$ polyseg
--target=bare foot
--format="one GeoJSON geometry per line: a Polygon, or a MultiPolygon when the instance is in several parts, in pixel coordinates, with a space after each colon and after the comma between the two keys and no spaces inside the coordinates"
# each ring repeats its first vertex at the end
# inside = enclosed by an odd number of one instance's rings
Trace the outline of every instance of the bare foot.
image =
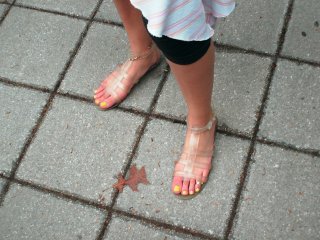
{"type": "Polygon", "coordinates": [[[98,89],[95,90],[95,94],[94,96],[95,102],[100,108],[104,110],[114,106],[124,100],[129,93],[134,84],[138,82],[141,77],[145,75],[147,71],[154,67],[159,61],[161,55],[158,49],[153,45],[149,49],[139,54],[135,55],[137,57],[132,57],[123,64],[118,67],[104,80],[103,80],[98,89]]]}

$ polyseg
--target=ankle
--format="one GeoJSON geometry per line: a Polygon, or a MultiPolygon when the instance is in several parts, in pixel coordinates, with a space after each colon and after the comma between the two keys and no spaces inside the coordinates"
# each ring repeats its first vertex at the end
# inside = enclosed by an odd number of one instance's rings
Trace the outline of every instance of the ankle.
{"type": "Polygon", "coordinates": [[[202,113],[188,113],[187,119],[187,123],[189,127],[202,127],[206,125],[215,115],[213,111],[213,110],[202,113]]]}

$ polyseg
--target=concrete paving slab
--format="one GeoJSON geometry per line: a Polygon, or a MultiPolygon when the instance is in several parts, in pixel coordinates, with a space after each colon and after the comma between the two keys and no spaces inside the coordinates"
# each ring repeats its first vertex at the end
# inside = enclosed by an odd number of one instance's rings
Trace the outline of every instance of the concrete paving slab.
{"type": "Polygon", "coordinates": [[[124,239],[137,240],[148,240],[152,239],[157,240],[196,240],[200,238],[194,237],[190,237],[186,235],[176,233],[172,231],[155,229],[155,227],[146,225],[145,223],[140,223],[136,221],[130,220],[126,218],[125,219],[116,217],[112,219],[110,226],[107,233],[105,235],[104,240],[120,240],[124,239]]]}
{"type": "Polygon", "coordinates": [[[279,61],[272,83],[269,98],[258,136],[281,142],[285,142],[300,147],[305,148],[320,149],[319,135],[320,131],[320,97],[319,93],[320,85],[320,69],[307,65],[294,63],[286,61],[279,61]]]}
{"type": "MultiPolygon", "coordinates": [[[[128,58],[128,51],[127,38],[125,32],[122,28],[98,23],[94,23],[90,29],[82,47],[61,86],[61,92],[65,92],[83,95],[93,98],[93,92],[100,84],[102,80],[116,68],[117,64],[122,63],[128,58]]],[[[147,110],[155,93],[157,87],[162,77],[164,65],[163,63],[139,82],[130,93],[129,97],[120,105],[122,106],[133,107],[147,110]]]]}
{"type": "Polygon", "coordinates": [[[84,28],[85,22],[81,20],[72,19],[67,17],[26,9],[18,8],[13,7],[8,15],[5,19],[1,27],[0,36],[1,47],[0,52],[0,57],[1,61],[0,68],[0,76],[8,78],[17,81],[30,84],[34,84],[46,87],[53,87],[58,78],[59,74],[63,69],[70,55],[70,51],[74,48],[75,44],[84,28]]]}
{"type": "MultiPolygon", "coordinates": [[[[270,59],[257,57],[252,55],[248,55],[229,53],[224,53],[218,52],[216,56],[214,91],[212,102],[218,117],[219,125],[225,125],[231,128],[234,128],[244,132],[251,133],[256,120],[255,113],[261,103],[261,97],[268,72],[268,68],[270,64],[270,59]]],[[[177,84],[171,74],[164,87],[156,107],[156,112],[163,113],[181,118],[185,118],[186,114],[186,106],[177,84]]]]}
{"type": "MultiPolygon", "coordinates": [[[[0,17],[1,19],[2,15],[9,6],[10,5],[2,4],[0,4],[0,17]]],[[[1,3],[1,0],[0,2],[1,3]]]]}
{"type": "Polygon", "coordinates": [[[0,222],[1,238],[13,240],[28,239],[39,240],[46,239],[50,240],[57,239],[95,239],[97,235],[104,218],[103,213],[95,209],[87,207],[54,197],[49,194],[40,193],[34,190],[17,185],[13,185],[5,198],[4,204],[0,209],[0,222]]]}
{"type": "Polygon", "coordinates": [[[320,11],[320,1],[316,0],[302,1],[294,1],[294,6],[288,29],[286,36],[282,53],[285,55],[291,56],[314,61],[320,62],[320,21],[319,13],[320,11]]]}
{"type": "Polygon", "coordinates": [[[269,53],[275,53],[277,46],[278,38],[282,28],[284,16],[288,4],[288,0],[272,0],[268,1],[260,0],[238,0],[236,8],[233,13],[223,20],[218,23],[217,26],[214,39],[221,43],[233,45],[247,49],[252,49],[269,53]]]}
{"type": "Polygon", "coordinates": [[[40,115],[41,111],[45,104],[48,97],[47,94],[30,90],[14,87],[12,87],[0,84],[0,133],[1,131],[0,138],[0,171],[5,171],[9,172],[11,169],[13,164],[17,159],[27,138],[40,115]]]}
{"type": "Polygon", "coordinates": [[[28,6],[39,8],[43,9],[56,11],[79,16],[89,17],[91,13],[95,7],[98,1],[99,0],[44,0],[40,1],[34,0],[17,0],[16,3],[18,4],[22,4],[28,6]]]}
{"type": "Polygon", "coordinates": [[[112,185],[117,181],[114,177],[120,172],[133,145],[136,131],[142,122],[143,118],[117,111],[111,111],[105,112],[97,110],[93,105],[83,103],[63,98],[56,98],[52,108],[41,126],[37,135],[29,149],[16,175],[20,178],[27,179],[48,186],[80,195],[91,199],[98,200],[100,194],[104,195],[107,203],[110,203],[110,197],[113,190],[112,185]]]}
{"type": "Polygon", "coordinates": [[[310,156],[267,146],[257,145],[257,147],[248,181],[241,205],[237,222],[234,232],[233,239],[290,239],[294,240],[303,239],[307,240],[312,239],[318,239],[320,232],[319,226],[320,222],[320,158],[310,156]]]}
{"type": "Polygon", "coordinates": [[[170,224],[177,225],[192,229],[216,236],[222,237],[227,221],[239,178],[240,172],[249,144],[249,142],[236,139],[218,134],[216,142],[216,151],[214,155],[213,169],[208,182],[202,192],[195,198],[188,201],[184,201],[177,198],[171,192],[171,183],[174,165],[174,160],[178,160],[182,147],[186,128],[182,125],[156,120],[152,120],[149,124],[141,142],[137,156],[133,163],[139,168],[145,165],[147,176],[151,184],[147,185],[139,184],[138,188],[140,192],[132,192],[130,188],[125,188],[119,197],[115,207],[150,218],[162,221],[170,224]]]}
{"type": "Polygon", "coordinates": [[[120,23],[122,22],[122,21],[118,14],[114,4],[113,1],[108,0],[104,0],[95,18],[98,19],[120,23]]]}

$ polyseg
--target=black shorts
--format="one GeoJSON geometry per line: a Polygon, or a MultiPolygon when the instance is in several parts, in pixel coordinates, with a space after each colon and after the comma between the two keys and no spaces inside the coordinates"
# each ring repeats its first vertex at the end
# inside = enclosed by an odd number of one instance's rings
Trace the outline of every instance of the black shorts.
{"type": "MultiPolygon", "coordinates": [[[[185,41],[173,39],[166,36],[156,37],[150,34],[151,37],[155,43],[162,52],[167,59],[174,63],[181,65],[186,65],[191,64],[197,61],[205,55],[209,48],[211,42],[211,38],[203,41],[185,41]]],[[[148,20],[143,17],[143,21],[146,27],[148,20]]]]}

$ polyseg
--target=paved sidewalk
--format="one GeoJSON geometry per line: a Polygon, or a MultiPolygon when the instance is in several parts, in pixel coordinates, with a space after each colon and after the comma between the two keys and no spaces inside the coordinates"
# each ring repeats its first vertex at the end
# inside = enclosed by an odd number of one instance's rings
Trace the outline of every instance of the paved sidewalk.
{"type": "Polygon", "coordinates": [[[145,77],[121,105],[110,111],[98,111],[92,102],[92,93],[106,74],[126,58],[128,47],[124,30],[111,0],[41,0],[0,0],[0,159],[0,239],[89,239],[160,239],[320,239],[320,4],[320,0],[237,0],[237,9],[227,18],[222,20],[215,33],[216,49],[215,82],[213,100],[219,120],[212,175],[205,189],[199,196],[189,201],[178,200],[170,192],[173,163],[179,156],[186,128],[185,119],[186,109],[176,83],[165,62],[145,77]],[[150,185],[139,185],[139,192],[132,192],[128,187],[120,194],[111,188],[118,172],[126,173],[132,164],[145,165],[150,185]]]}

